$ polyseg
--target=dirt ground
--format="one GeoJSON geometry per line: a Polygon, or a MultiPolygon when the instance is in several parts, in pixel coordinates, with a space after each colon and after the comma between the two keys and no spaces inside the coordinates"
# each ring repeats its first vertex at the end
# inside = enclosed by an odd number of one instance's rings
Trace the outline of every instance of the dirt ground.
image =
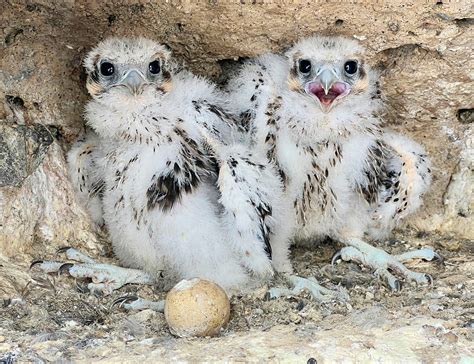
{"type": "MultiPolygon", "coordinates": [[[[314,276],[326,287],[342,286],[351,295],[348,302],[315,303],[307,294],[271,300],[265,298],[266,286],[244,296],[232,297],[231,321],[219,338],[189,339],[176,339],[169,333],[163,314],[147,310],[139,312],[127,312],[110,304],[118,297],[131,294],[150,299],[162,299],[165,294],[157,289],[132,285],[124,287],[110,296],[96,297],[80,291],[81,284],[68,277],[29,272],[27,266],[13,262],[0,264],[0,269],[15,269],[30,280],[16,283],[17,294],[4,301],[0,308],[0,363],[33,362],[102,361],[106,362],[165,361],[183,360],[188,361],[262,361],[305,362],[312,358],[320,362],[378,361],[385,362],[474,362],[474,242],[410,232],[397,233],[395,238],[382,244],[383,248],[393,254],[423,246],[433,246],[445,259],[444,263],[415,262],[409,267],[431,274],[435,280],[433,286],[416,286],[406,282],[401,292],[392,292],[366,269],[351,263],[328,264],[338,245],[328,240],[313,251],[305,247],[294,248],[292,254],[295,270],[300,276],[314,276]]],[[[101,256],[102,261],[114,262],[101,256]]]]}

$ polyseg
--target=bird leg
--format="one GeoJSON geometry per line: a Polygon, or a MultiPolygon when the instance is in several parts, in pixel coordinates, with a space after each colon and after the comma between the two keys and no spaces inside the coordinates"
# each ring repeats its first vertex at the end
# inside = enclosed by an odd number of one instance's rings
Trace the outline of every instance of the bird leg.
{"type": "Polygon", "coordinates": [[[140,284],[151,285],[155,283],[154,277],[146,272],[136,269],[132,269],[120,267],[109,264],[102,264],[73,248],[67,247],[58,249],[58,253],[65,253],[67,258],[80,263],[78,264],[66,262],[66,263],[54,261],[37,260],[31,263],[30,268],[36,268],[46,273],[66,273],[75,278],[88,278],[93,281],[86,286],[90,292],[107,295],[127,284],[140,284]]]}
{"type": "Polygon", "coordinates": [[[401,281],[395,277],[392,273],[393,272],[409,280],[412,280],[419,284],[431,284],[433,280],[429,274],[421,273],[412,271],[405,267],[403,263],[413,259],[423,259],[428,261],[437,260],[442,261],[442,257],[430,248],[424,248],[393,256],[380,249],[373,246],[357,238],[350,238],[343,241],[347,246],[343,248],[334,255],[331,263],[333,264],[340,258],[345,261],[354,261],[374,269],[375,274],[386,281],[392,290],[401,290],[401,281]]]}
{"type": "Polygon", "coordinates": [[[277,287],[271,288],[267,293],[266,297],[270,299],[286,296],[298,296],[303,290],[307,290],[315,301],[322,302],[327,302],[332,300],[347,301],[349,298],[346,292],[342,290],[337,291],[328,289],[320,285],[314,277],[305,278],[289,274],[284,274],[284,276],[291,288],[277,287]]]}
{"type": "Polygon", "coordinates": [[[159,312],[164,312],[164,308],[165,302],[164,300],[157,301],[153,301],[142,299],[136,296],[124,296],[116,299],[112,304],[112,307],[116,305],[128,311],[135,310],[141,310],[150,309],[159,312]]]}

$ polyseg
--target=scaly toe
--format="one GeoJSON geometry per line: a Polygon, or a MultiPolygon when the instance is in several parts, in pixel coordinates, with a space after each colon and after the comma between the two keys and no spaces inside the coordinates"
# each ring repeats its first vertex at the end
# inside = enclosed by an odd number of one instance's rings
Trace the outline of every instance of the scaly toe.
{"type": "Polygon", "coordinates": [[[387,284],[392,291],[397,292],[401,291],[403,287],[403,285],[402,281],[398,279],[391,275],[389,276],[384,277],[387,284]]]}
{"type": "Polygon", "coordinates": [[[389,288],[393,291],[400,291],[402,288],[402,282],[392,274],[386,269],[378,269],[373,273],[380,278],[384,281],[385,281],[389,288]]]}

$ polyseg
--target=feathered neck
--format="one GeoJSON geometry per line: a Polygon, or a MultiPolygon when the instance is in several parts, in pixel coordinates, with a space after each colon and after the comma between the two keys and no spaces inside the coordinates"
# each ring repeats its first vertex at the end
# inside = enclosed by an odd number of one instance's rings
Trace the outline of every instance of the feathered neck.
{"type": "Polygon", "coordinates": [[[379,133],[381,121],[379,115],[382,109],[382,102],[378,99],[367,94],[355,95],[351,95],[345,100],[327,113],[322,111],[316,101],[307,95],[287,90],[283,98],[283,105],[282,109],[284,114],[280,120],[284,121],[286,129],[301,143],[310,145],[321,141],[338,139],[356,134],[369,133],[375,135],[379,133]]]}

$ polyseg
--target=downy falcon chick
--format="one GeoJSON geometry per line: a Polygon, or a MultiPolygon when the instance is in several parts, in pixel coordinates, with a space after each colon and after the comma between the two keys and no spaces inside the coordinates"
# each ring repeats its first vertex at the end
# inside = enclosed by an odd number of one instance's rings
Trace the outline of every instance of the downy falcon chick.
{"type": "Polygon", "coordinates": [[[322,239],[330,237],[346,245],[336,256],[348,261],[353,260],[369,266],[394,289],[400,289],[401,281],[392,273],[420,283],[431,282],[430,275],[410,271],[402,263],[411,258],[422,258],[428,260],[439,257],[433,250],[426,248],[397,256],[392,256],[364,241],[385,239],[401,220],[419,208],[422,196],[431,184],[430,162],[423,148],[412,140],[381,127],[382,121],[378,115],[383,105],[377,94],[378,75],[364,61],[364,50],[357,41],[341,37],[314,36],[297,42],[284,56],[267,54],[249,62],[227,84],[234,113],[241,114],[255,146],[267,155],[268,160],[274,163],[285,186],[286,203],[292,211],[292,236],[297,240],[305,240],[316,243],[322,239]]]}
{"type": "Polygon", "coordinates": [[[289,270],[287,235],[283,230],[284,211],[280,207],[282,189],[273,166],[262,156],[252,151],[237,123],[223,107],[222,95],[209,82],[175,66],[169,51],[161,45],[146,39],[127,39],[111,38],[102,42],[88,54],[84,62],[87,74],[87,88],[92,97],[86,108],[86,119],[93,132],[75,145],[69,156],[71,174],[81,199],[88,207],[94,220],[99,223],[103,220],[107,226],[115,254],[128,269],[100,264],[71,249],[65,249],[69,257],[84,263],[60,265],[55,262],[37,261],[36,265],[47,271],[66,269],[72,276],[94,278],[89,288],[109,292],[127,283],[152,283],[162,272],[171,283],[183,278],[200,277],[210,279],[229,291],[241,290],[249,284],[271,276],[274,270],[289,270]]]}

